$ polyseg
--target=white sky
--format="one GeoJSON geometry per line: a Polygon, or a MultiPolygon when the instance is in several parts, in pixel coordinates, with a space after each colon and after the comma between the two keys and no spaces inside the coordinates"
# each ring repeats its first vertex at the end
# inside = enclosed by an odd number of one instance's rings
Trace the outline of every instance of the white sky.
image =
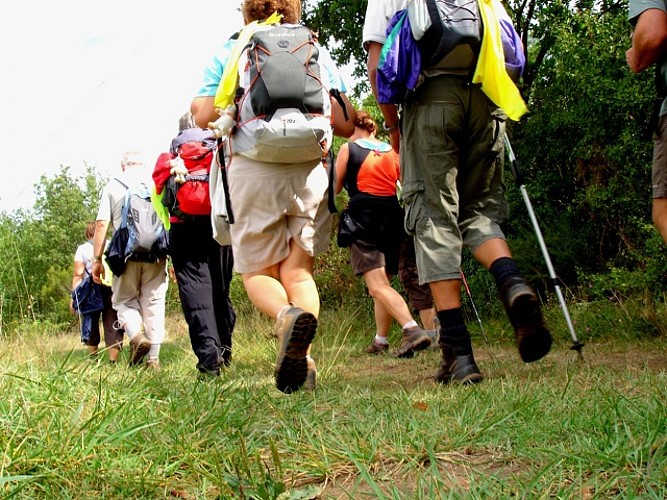
{"type": "Polygon", "coordinates": [[[167,150],[171,140],[178,130],[178,118],[189,109],[191,98],[199,85],[203,67],[209,62],[217,44],[222,43],[243,24],[238,9],[241,0],[192,0],[188,2],[168,0],[117,0],[110,2],[63,0],[59,2],[37,0],[33,2],[15,2],[0,20],[0,141],[2,145],[0,195],[0,212],[32,207],[34,202],[33,187],[44,173],[50,177],[60,171],[60,165],[70,166],[73,176],[84,174],[86,164],[95,166],[104,176],[119,172],[119,160],[123,151],[137,149],[143,151],[150,167],[160,152],[167,150]]]}

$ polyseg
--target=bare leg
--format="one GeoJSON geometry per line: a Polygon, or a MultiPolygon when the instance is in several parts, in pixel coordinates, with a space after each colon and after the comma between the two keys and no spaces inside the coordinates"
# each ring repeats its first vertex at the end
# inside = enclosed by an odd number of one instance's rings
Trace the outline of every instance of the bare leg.
{"type": "Polygon", "coordinates": [[[242,276],[243,283],[249,298],[254,305],[262,312],[275,319],[282,308],[289,303],[286,291],[278,279],[278,265],[252,273],[244,273],[242,276]]]}
{"type": "Polygon", "coordinates": [[[414,356],[416,352],[425,349],[431,344],[431,340],[425,332],[415,324],[414,326],[405,326],[414,321],[414,320],[407,304],[403,298],[390,284],[388,277],[384,268],[379,268],[364,273],[364,278],[367,284],[370,294],[377,303],[385,310],[387,314],[395,319],[399,323],[402,328],[402,338],[401,345],[394,351],[394,355],[401,358],[410,357],[414,356]]]}
{"type": "Polygon", "coordinates": [[[317,318],[320,310],[320,300],[318,291],[313,277],[314,257],[310,256],[292,240],[291,242],[290,253],[287,259],[280,265],[280,280],[285,288],[290,303],[311,313],[317,318]]]}
{"type": "Polygon", "coordinates": [[[288,393],[294,392],[303,386],[311,391],[315,384],[316,370],[315,363],[310,357],[311,344],[315,333],[320,306],[319,296],[313,276],[314,259],[292,241],[288,257],[280,263],[255,273],[243,274],[243,282],[250,299],[259,310],[277,320],[273,331],[279,342],[278,353],[274,375],[277,387],[280,391],[288,393]]]}
{"type": "Polygon", "coordinates": [[[393,324],[394,319],[389,312],[383,306],[377,299],[374,299],[374,313],[376,325],[376,334],[382,337],[387,338],[392,322],[393,324]]]}
{"type": "Polygon", "coordinates": [[[492,263],[499,258],[504,257],[512,257],[511,251],[505,240],[498,238],[494,238],[488,240],[479,246],[474,252],[474,256],[486,269],[490,268],[492,263]]]}
{"type": "Polygon", "coordinates": [[[652,205],[652,219],[655,226],[662,237],[664,242],[667,243],[667,198],[654,198],[652,205]]]}
{"type": "Polygon", "coordinates": [[[419,314],[420,318],[423,328],[427,330],[431,330],[435,329],[435,325],[434,321],[435,315],[435,308],[431,307],[431,308],[419,310],[419,314]]]}
{"type": "Polygon", "coordinates": [[[431,282],[430,285],[433,297],[435,306],[437,311],[460,308],[461,306],[461,280],[456,279],[431,282]]]}
{"type": "Polygon", "coordinates": [[[384,268],[379,268],[367,272],[363,275],[368,287],[370,294],[386,311],[390,315],[402,326],[413,320],[411,313],[404,299],[396,290],[392,288],[384,268]]]}
{"type": "Polygon", "coordinates": [[[308,255],[292,241],[290,255],[282,262],[273,266],[251,273],[246,273],[242,275],[244,286],[250,300],[259,310],[277,320],[278,313],[287,305],[292,304],[305,310],[317,317],[320,309],[319,296],[312,274],[313,270],[314,258],[308,255]]]}

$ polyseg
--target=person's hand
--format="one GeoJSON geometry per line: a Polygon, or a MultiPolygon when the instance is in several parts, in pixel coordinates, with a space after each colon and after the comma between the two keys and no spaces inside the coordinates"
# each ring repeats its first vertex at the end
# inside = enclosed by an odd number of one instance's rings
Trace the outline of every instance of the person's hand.
{"type": "Polygon", "coordinates": [[[70,302],[69,306],[70,312],[74,315],[76,315],[76,311],[74,307],[74,299],[71,299],[70,302]]]}
{"type": "Polygon", "coordinates": [[[94,261],[92,268],[92,276],[93,280],[96,284],[100,284],[102,283],[101,276],[104,276],[105,272],[104,267],[101,261],[94,261]]]}

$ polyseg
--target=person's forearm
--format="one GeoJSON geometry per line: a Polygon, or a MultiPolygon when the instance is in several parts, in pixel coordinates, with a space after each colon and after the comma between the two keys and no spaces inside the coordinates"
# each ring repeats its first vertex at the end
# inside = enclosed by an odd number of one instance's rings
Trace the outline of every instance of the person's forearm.
{"type": "Polygon", "coordinates": [[[213,122],[219,118],[219,115],[214,106],[215,97],[195,97],[192,102],[190,110],[194,118],[197,125],[201,128],[207,128],[209,123],[213,122]]]}
{"type": "Polygon", "coordinates": [[[350,137],[354,132],[354,125],[356,118],[356,111],[345,94],[343,93],[339,93],[345,107],[345,112],[338,101],[332,98],[331,101],[333,120],[333,134],[340,137],[350,137]],[[347,114],[347,120],[344,118],[347,114]]]}
{"type": "Polygon", "coordinates": [[[109,225],[109,221],[96,221],[96,227],[93,239],[93,255],[95,259],[101,258],[104,251],[105,244],[109,225]]]}
{"type": "Polygon", "coordinates": [[[667,55],[667,13],[656,9],[649,9],[641,14],[637,22],[632,38],[632,46],[626,53],[626,60],[631,71],[637,73],[644,70],[667,55]]]}
{"type": "Polygon", "coordinates": [[[71,289],[74,290],[78,284],[82,281],[85,271],[85,265],[83,261],[79,260],[75,260],[73,272],[71,289]]]}

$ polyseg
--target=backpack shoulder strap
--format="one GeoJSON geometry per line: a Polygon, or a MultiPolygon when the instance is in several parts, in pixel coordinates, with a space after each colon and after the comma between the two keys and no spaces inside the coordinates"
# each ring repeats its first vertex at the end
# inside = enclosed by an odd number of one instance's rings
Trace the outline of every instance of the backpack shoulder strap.
{"type": "Polygon", "coordinates": [[[246,47],[255,31],[262,25],[266,25],[279,24],[283,15],[274,12],[267,20],[262,22],[254,21],[248,24],[238,33],[238,37],[223,71],[223,74],[215,96],[214,105],[217,108],[224,109],[228,106],[233,103],[237,88],[238,72],[238,64],[242,51],[246,47]]]}
{"type": "Polygon", "coordinates": [[[127,183],[120,179],[122,178],[119,177],[114,177],[114,179],[127,189],[129,189],[129,187],[127,183]]]}
{"type": "Polygon", "coordinates": [[[127,183],[122,180],[118,177],[113,178],[122,185],[125,189],[125,195],[121,215],[121,221],[120,228],[127,228],[127,217],[129,206],[130,188],[127,183]]]}
{"type": "Polygon", "coordinates": [[[371,151],[371,150],[364,148],[353,142],[348,142],[348,147],[349,155],[345,180],[345,186],[350,197],[351,197],[359,193],[358,184],[358,176],[361,166],[371,151]]]}

